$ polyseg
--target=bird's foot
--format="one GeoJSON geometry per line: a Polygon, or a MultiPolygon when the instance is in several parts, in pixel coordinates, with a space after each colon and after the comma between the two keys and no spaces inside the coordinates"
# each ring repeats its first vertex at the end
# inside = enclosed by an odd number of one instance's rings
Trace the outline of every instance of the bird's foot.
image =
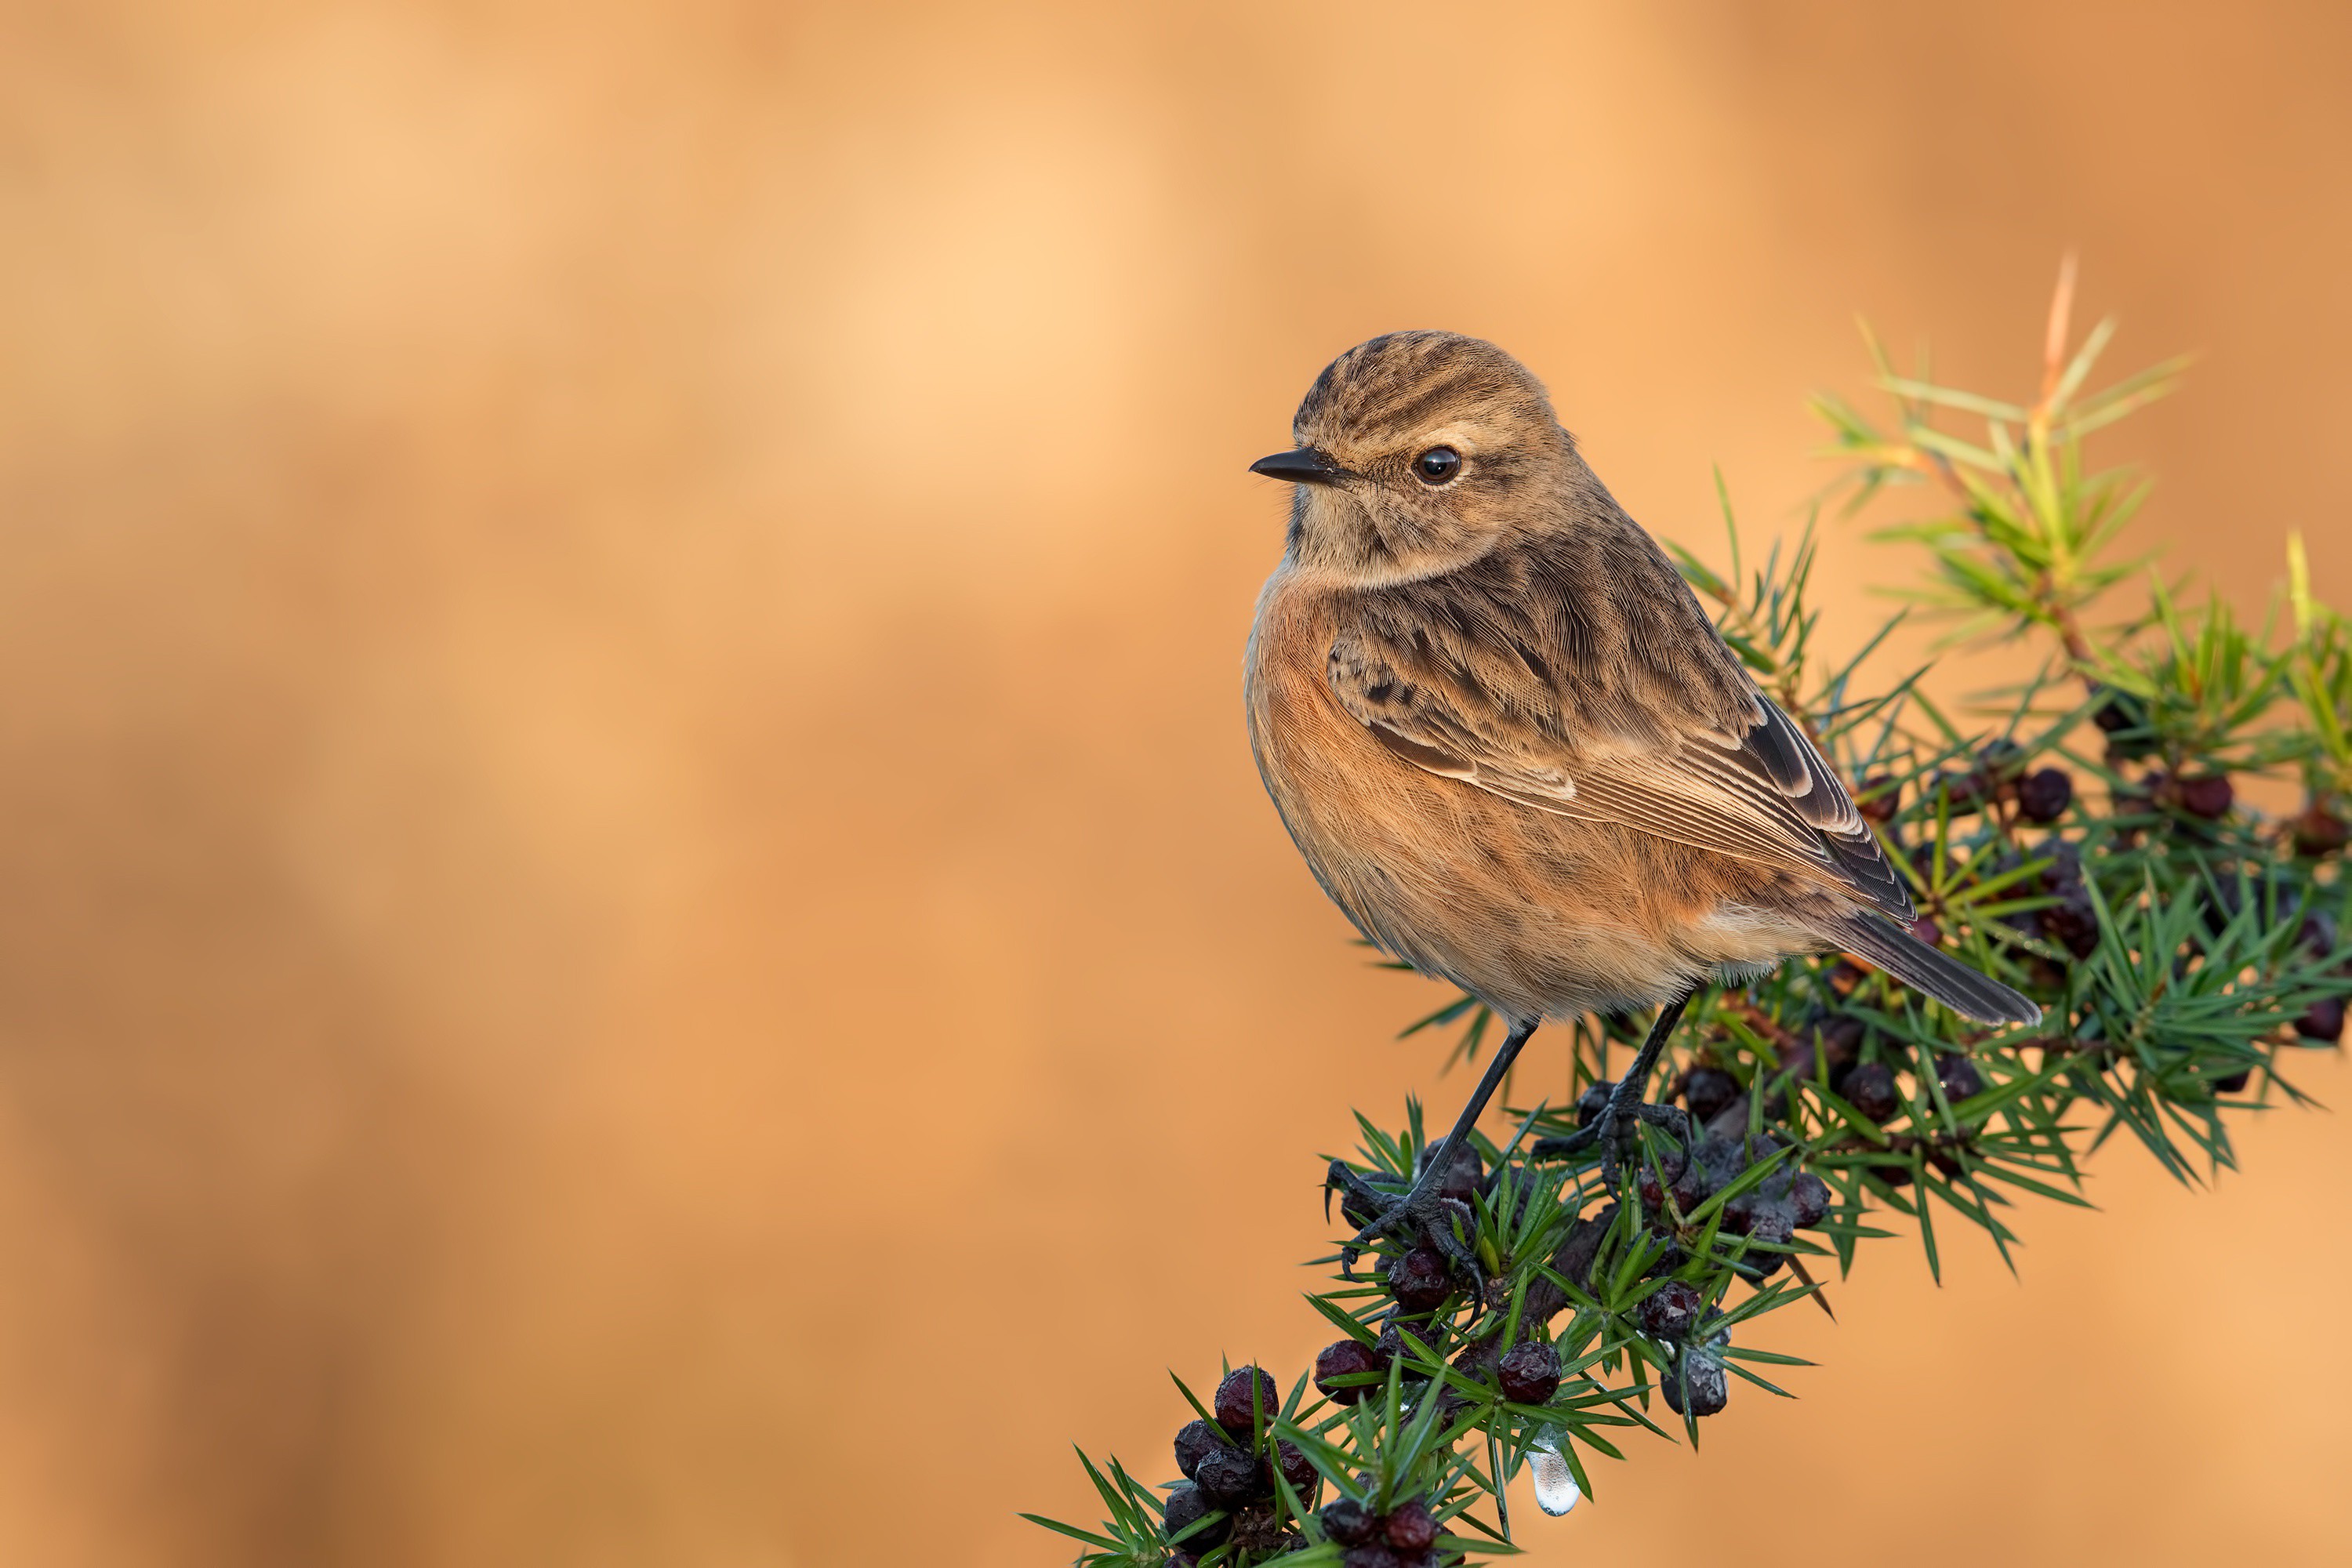
{"type": "Polygon", "coordinates": [[[1475,1232],[1475,1215],[1469,1199],[1477,1183],[1464,1184],[1457,1178],[1450,1181],[1433,1166],[1424,1166],[1410,1188],[1402,1194],[1382,1189],[1339,1160],[1333,1160],[1327,1173],[1326,1205],[1332,1191],[1340,1193],[1342,1215],[1360,1222],[1362,1227],[1340,1248],[1343,1274],[1352,1279],[1352,1268],[1364,1251],[1383,1237],[1397,1237],[1411,1246],[1424,1246],[1438,1251],[1451,1265],[1466,1272],[1483,1291],[1484,1277],[1469,1238],[1475,1232]]]}
{"type": "Polygon", "coordinates": [[[1664,1129],[1679,1142],[1688,1143],[1691,1129],[1687,1115],[1679,1106],[1634,1100],[1622,1083],[1595,1085],[1587,1094],[1586,1121],[1573,1133],[1538,1140],[1530,1148],[1531,1159],[1570,1159],[1598,1146],[1603,1180],[1614,1187],[1627,1164],[1639,1160],[1638,1125],[1647,1123],[1664,1129]]]}

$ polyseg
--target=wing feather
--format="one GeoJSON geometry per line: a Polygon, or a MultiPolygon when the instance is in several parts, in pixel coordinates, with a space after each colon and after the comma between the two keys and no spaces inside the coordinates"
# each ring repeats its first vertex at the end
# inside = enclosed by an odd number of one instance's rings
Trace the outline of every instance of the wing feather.
{"type": "Polygon", "coordinates": [[[1339,703],[1393,753],[1433,774],[1457,780],[1537,810],[1622,826],[1696,848],[1832,879],[1890,918],[1912,919],[1910,896],[1836,773],[1801,728],[1756,687],[1660,552],[1629,522],[1639,546],[1617,539],[1611,559],[1578,562],[1575,536],[1497,552],[1456,574],[1356,595],[1343,603],[1326,671],[1339,703]]]}

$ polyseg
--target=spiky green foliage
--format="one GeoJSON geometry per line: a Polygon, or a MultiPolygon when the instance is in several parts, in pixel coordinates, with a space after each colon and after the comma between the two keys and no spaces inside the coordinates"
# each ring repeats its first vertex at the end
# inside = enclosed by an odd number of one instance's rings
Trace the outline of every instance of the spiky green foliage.
{"type": "MultiPolygon", "coordinates": [[[[1418,1498],[1444,1521],[1439,1561],[1483,1561],[1509,1552],[1508,1481],[1543,1452],[1558,1454],[1583,1493],[1633,1429],[1698,1439],[1708,1380],[1780,1393],[1767,1374],[1793,1360],[1749,1345],[1757,1320],[1852,1268],[1860,1244],[1910,1232],[1940,1274],[1940,1233],[1970,1226],[2011,1257],[2022,1201],[2078,1203],[2083,1160],[2121,1133],[2186,1183],[2235,1165],[2231,1121],[2277,1100],[2300,1101],[2292,1058],[2334,1039],[2352,982],[2340,854],[2352,774],[2352,624],[2315,601],[2295,548],[2286,605],[2251,629],[2217,597],[2192,606],[2158,581],[2136,613],[2101,621],[2112,591],[2141,581],[2140,563],[2111,555],[2146,481],[2085,465],[2083,438],[2168,390],[2177,361],[2085,395],[2111,323],[2066,353],[2071,275],[2061,282],[2037,400],[2008,404],[1878,368],[1895,416],[1884,431],[1839,400],[1819,399],[1859,500],[1902,481],[1933,486],[1937,505],[1884,532],[1927,552],[1931,574],[1909,609],[1950,617],[1957,640],[2000,636],[2040,649],[2032,677],[1948,713],[1905,674],[1872,685],[1864,673],[1893,622],[1853,658],[1823,668],[1807,597],[1815,533],[1750,565],[1725,500],[1728,572],[1676,548],[1685,576],[1757,677],[1842,766],[1916,896],[1925,935],[2041,1002],[2041,1027],[1984,1029],[1832,954],[1696,999],[1648,1090],[1661,1104],[1639,1127],[1640,1158],[1612,1184],[1591,1152],[1563,1152],[1580,1116],[1576,1093],[1632,1056],[1644,1019],[1579,1020],[1570,1100],[1516,1107],[1503,1139],[1476,1138],[1481,1173],[1457,1228],[1477,1262],[1439,1306],[1408,1313],[1383,1281],[1416,1238],[1381,1239],[1367,1270],[1338,1273],[1311,1306],[1381,1364],[1318,1392],[1300,1376],[1265,1434],[1303,1450],[1320,1483],[1260,1502],[1259,1550],[1229,1541],[1196,1552],[1202,1565],[1340,1562],[1314,1506],[1350,1499],[1375,1515],[1418,1498]],[[1504,1352],[1530,1342],[1558,1352],[1559,1388],[1538,1405],[1507,1398],[1496,1373],[1504,1352]],[[2235,786],[2258,776],[2301,784],[2302,811],[2276,821],[2247,807],[2235,786]]],[[[1151,1495],[1120,1469],[1091,1470],[1109,1516],[1079,1561],[1108,1565],[1174,1563],[1151,1495]]],[[[1429,1150],[1417,1104],[1396,1131],[1366,1119],[1348,1169],[1376,1187],[1402,1191],[1429,1150]]],[[[1408,1028],[1453,1031],[1453,1059],[1474,1058],[1496,1030],[1486,1008],[1462,995],[1408,1028]]],[[[1222,1513],[1179,1549],[1225,1537],[1222,1513]]]]}

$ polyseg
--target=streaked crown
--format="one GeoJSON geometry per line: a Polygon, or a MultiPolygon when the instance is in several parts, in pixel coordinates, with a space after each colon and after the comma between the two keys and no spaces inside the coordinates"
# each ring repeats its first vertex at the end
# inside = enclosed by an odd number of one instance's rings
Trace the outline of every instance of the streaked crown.
{"type": "Polygon", "coordinates": [[[1556,521],[1570,475],[1580,468],[1541,384],[1508,353],[1479,339],[1441,331],[1407,331],[1377,337],[1344,353],[1320,373],[1293,421],[1297,451],[1262,460],[1256,471],[1297,482],[1288,552],[1298,565],[1367,585],[1431,575],[1477,558],[1502,538],[1556,521]]]}
{"type": "Polygon", "coordinates": [[[1302,445],[1325,447],[1335,444],[1360,448],[1398,446],[1440,424],[1469,423],[1503,431],[1530,424],[1556,427],[1557,422],[1544,386],[1509,353],[1482,340],[1451,332],[1418,331],[1385,334],[1349,349],[1324,369],[1304,399],[1294,420],[1294,434],[1302,445]]]}

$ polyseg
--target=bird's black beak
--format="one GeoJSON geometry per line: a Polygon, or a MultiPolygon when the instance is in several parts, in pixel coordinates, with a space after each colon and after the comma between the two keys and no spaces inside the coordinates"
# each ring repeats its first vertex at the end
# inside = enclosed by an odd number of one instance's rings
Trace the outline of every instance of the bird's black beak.
{"type": "Polygon", "coordinates": [[[1275,454],[1260,459],[1250,466],[1251,472],[1294,483],[1329,484],[1336,482],[1345,472],[1321,451],[1311,447],[1275,454]]]}

